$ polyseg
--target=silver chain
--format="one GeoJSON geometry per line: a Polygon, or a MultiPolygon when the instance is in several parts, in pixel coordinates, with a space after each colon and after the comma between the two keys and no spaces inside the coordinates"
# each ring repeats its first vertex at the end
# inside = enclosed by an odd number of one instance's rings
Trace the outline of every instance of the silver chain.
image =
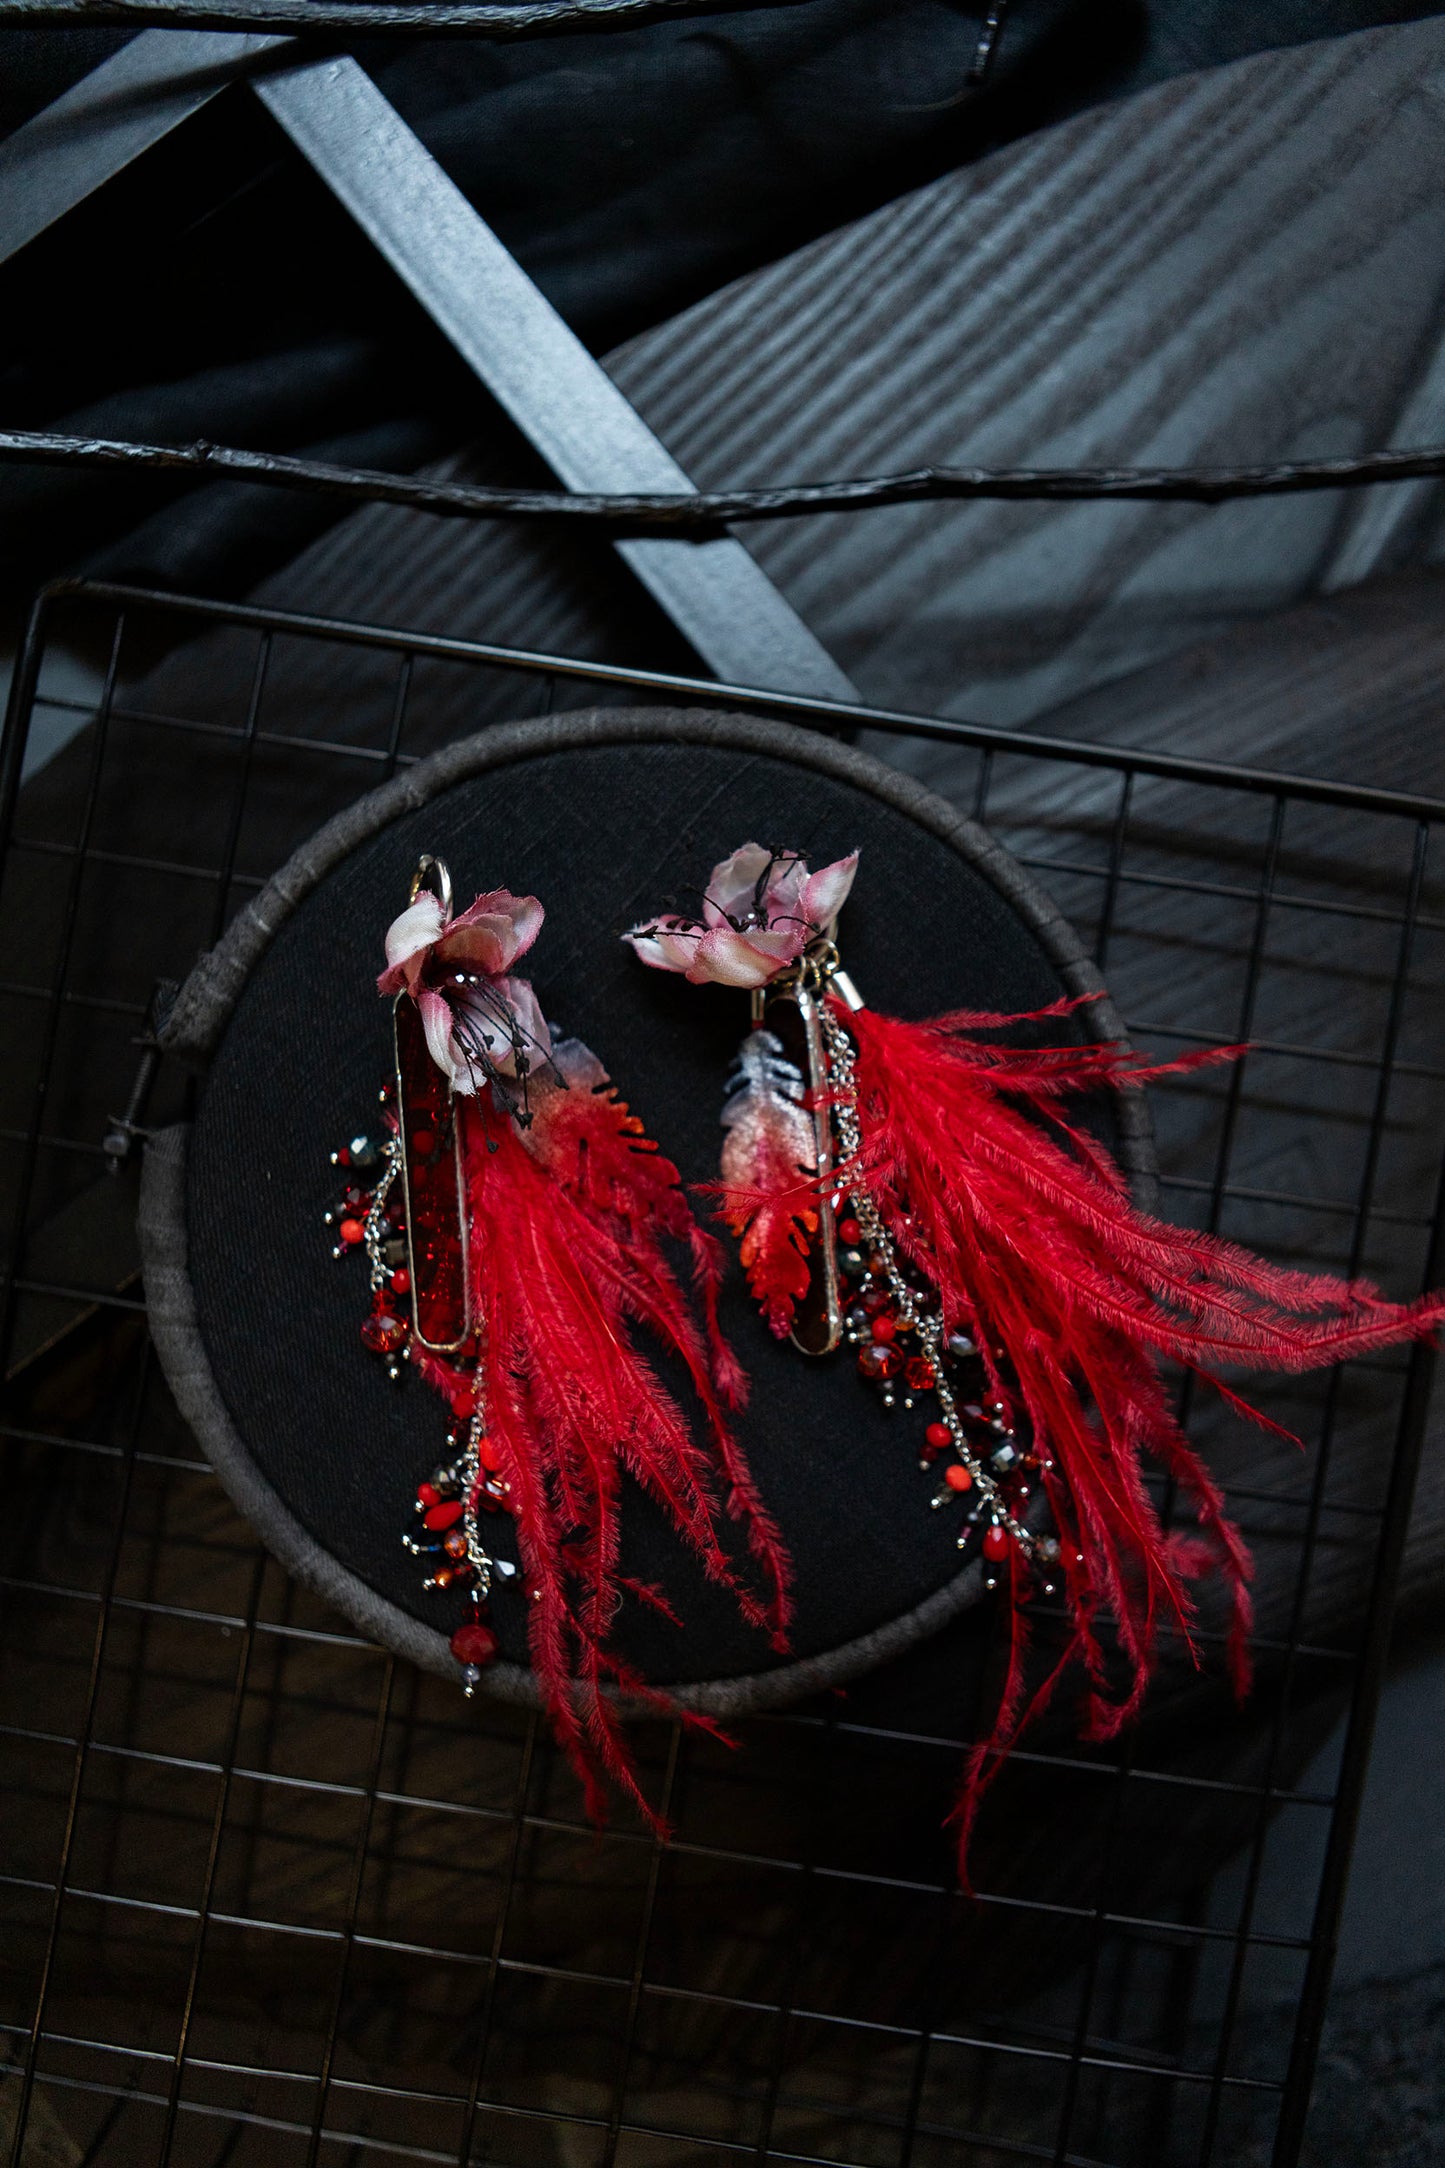
{"type": "MultiPolygon", "coordinates": [[[[463,1528],[467,1544],[468,1558],[476,1574],[475,1597],[480,1604],[489,1597],[494,1562],[482,1543],[479,1529],[476,1502],[482,1478],[480,1458],[480,1442],[485,1433],[485,1412],[478,1406],[469,1420],[464,1451],[458,1464],[464,1503],[463,1528]]],[[[480,1368],[477,1373],[478,1389],[480,1385],[480,1368]]]]}
{"type": "MultiPolygon", "coordinates": [[[[991,1520],[1008,1531],[1026,1555],[1033,1556],[1040,1543],[1031,1530],[1011,1513],[993,1473],[971,1448],[944,1368],[942,1311],[926,1308],[901,1271],[896,1247],[870,1195],[863,1188],[850,1185],[847,1170],[859,1160],[861,1141],[856,1085],[856,1052],[852,1039],[825,999],[818,1005],[828,1056],[830,1103],[839,1146],[838,1180],[860,1229],[863,1245],[882,1265],[900,1323],[913,1329],[932,1372],[932,1385],[959,1461],[968,1471],[981,1506],[991,1520]]],[[[934,1503],[950,1502],[956,1494],[945,1490],[934,1503]]],[[[958,1539],[960,1549],[968,1541],[966,1533],[958,1539]]]]}
{"type": "Polygon", "coordinates": [[[389,1270],[383,1255],[381,1230],[387,1198],[401,1170],[401,1145],[399,1137],[391,1137],[383,1147],[386,1168],[373,1193],[364,1223],[364,1240],[370,1268],[370,1285],[374,1295],[389,1282],[389,1270]]]}

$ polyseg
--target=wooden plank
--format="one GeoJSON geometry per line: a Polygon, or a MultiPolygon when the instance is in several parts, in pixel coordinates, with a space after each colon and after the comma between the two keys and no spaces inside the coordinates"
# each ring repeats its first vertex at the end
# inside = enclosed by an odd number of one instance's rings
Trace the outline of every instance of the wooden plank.
{"type": "Polygon", "coordinates": [[[290,42],[281,36],[182,31],[149,31],[132,40],[0,145],[0,264],[17,252],[209,102],[261,54],[290,42]]]}

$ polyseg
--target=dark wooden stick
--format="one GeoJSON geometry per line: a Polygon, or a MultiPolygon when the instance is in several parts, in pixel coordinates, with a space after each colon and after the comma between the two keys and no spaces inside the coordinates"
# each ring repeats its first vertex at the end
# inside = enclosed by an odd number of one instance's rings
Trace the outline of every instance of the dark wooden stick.
{"type": "Polygon", "coordinates": [[[927,467],[887,476],[759,489],[681,494],[595,494],[513,489],[429,480],[199,442],[171,446],[31,431],[0,431],[0,463],[220,476],[465,518],[569,519],[632,531],[697,530],[738,523],[917,502],[984,500],[1069,501],[1122,500],[1215,504],[1234,499],[1414,480],[1445,475],[1445,445],[1313,461],[1210,468],[1003,469],[927,467]]]}
{"type": "MultiPolygon", "coordinates": [[[[756,0],[0,0],[0,31],[6,27],[149,26],[246,32],[270,31],[349,38],[361,35],[464,36],[501,40],[553,33],[625,29],[661,16],[735,11],[756,4],[756,0]]],[[[769,6],[805,4],[805,0],[766,0],[769,6]]]]}

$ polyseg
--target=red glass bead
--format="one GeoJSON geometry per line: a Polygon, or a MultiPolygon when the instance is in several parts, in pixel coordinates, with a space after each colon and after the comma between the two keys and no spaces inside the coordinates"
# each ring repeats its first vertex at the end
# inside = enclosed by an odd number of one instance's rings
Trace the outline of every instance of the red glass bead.
{"type": "Polygon", "coordinates": [[[403,1294],[409,1292],[411,1283],[409,1272],[404,1268],[399,1267],[392,1272],[391,1283],[393,1292],[403,1294]]]}
{"type": "Polygon", "coordinates": [[[495,1658],[498,1648],[497,1636],[482,1621],[472,1621],[461,1626],[451,1635],[450,1646],[452,1654],[459,1663],[484,1666],[495,1658]]]}
{"type": "Polygon", "coordinates": [[[341,1221],[338,1231],[341,1242],[348,1246],[356,1246],[364,1240],[365,1230],[362,1220],[349,1216],[341,1221]]]}
{"type": "Polygon", "coordinates": [[[360,1327],[361,1338],[368,1349],[377,1354],[391,1354],[400,1349],[406,1338],[406,1326],[402,1321],[385,1311],[378,1311],[367,1317],[360,1327]]]}
{"type": "Polygon", "coordinates": [[[842,1219],[838,1222],[836,1231],[838,1239],[844,1246],[853,1247],[857,1245],[861,1237],[861,1227],[856,1218],[850,1216],[842,1219]]]}
{"type": "Polygon", "coordinates": [[[880,1314],[887,1308],[892,1298],[889,1290],[877,1287],[871,1287],[862,1292],[860,1299],[861,1304],[870,1317],[880,1314]]]}
{"type": "Polygon", "coordinates": [[[925,1433],[926,1442],[937,1450],[943,1450],[950,1444],[952,1435],[948,1425],[941,1421],[933,1421],[927,1427],[925,1433]]]}
{"type": "Polygon", "coordinates": [[[436,1505],[440,1500],[440,1495],[435,1486],[428,1482],[423,1482],[418,1486],[417,1495],[418,1505],[424,1509],[436,1505]]]}
{"type": "Polygon", "coordinates": [[[481,1467],[492,1473],[496,1473],[501,1468],[501,1456],[497,1443],[485,1434],[477,1443],[477,1455],[481,1467]]]}
{"type": "Polygon", "coordinates": [[[348,1147],[342,1146],[335,1154],[335,1163],[342,1167],[349,1167],[352,1162],[352,1156],[348,1147]]]}
{"type": "Polygon", "coordinates": [[[957,1493],[967,1492],[972,1486],[973,1479],[969,1470],[961,1464],[956,1463],[949,1466],[944,1472],[944,1480],[947,1487],[957,1493]]]}
{"type": "Polygon", "coordinates": [[[871,1333],[874,1340],[881,1343],[891,1343],[895,1338],[899,1329],[898,1320],[889,1314],[881,1314],[874,1317],[871,1324],[871,1333]]]}
{"type": "Polygon", "coordinates": [[[440,1502],[427,1510],[424,1515],[424,1526],[436,1531],[443,1531],[452,1527],[462,1519],[464,1508],[462,1501],[458,1499],[440,1502]]]}
{"type": "Polygon", "coordinates": [[[858,1358],[858,1370],[864,1378],[874,1382],[886,1382],[896,1377],[902,1368],[902,1356],[896,1348],[886,1345],[872,1344],[861,1349],[858,1358]]]}
{"type": "Polygon", "coordinates": [[[432,1587],[443,1590],[451,1586],[455,1576],[453,1567],[440,1565],[430,1577],[432,1587]]]}
{"type": "Polygon", "coordinates": [[[468,1416],[475,1411],[475,1393],[472,1387],[463,1385],[453,1389],[450,1396],[450,1404],[453,1413],[459,1417],[468,1416]]]}
{"type": "Polygon", "coordinates": [[[443,1549],[452,1560],[466,1558],[468,1550],[467,1538],[463,1529],[458,1526],[448,1530],[444,1538],[443,1549]]]}
{"type": "Polygon", "coordinates": [[[1008,1554],[1011,1539],[1008,1533],[1002,1526],[996,1524],[989,1527],[983,1538],[982,1549],[985,1559],[993,1563],[1001,1562],[1008,1554]]]}
{"type": "Polygon", "coordinates": [[[934,1367],[931,1361],[925,1357],[915,1356],[908,1359],[905,1371],[906,1382],[911,1391],[922,1392],[929,1389],[934,1381],[934,1367]]]}

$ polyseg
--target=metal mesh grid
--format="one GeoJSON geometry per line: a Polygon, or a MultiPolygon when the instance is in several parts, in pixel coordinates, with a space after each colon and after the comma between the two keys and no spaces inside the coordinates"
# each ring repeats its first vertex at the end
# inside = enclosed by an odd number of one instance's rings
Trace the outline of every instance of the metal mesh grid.
{"type": "MultiPolygon", "coordinates": [[[[1242,1448],[1217,1412],[1191,1407],[1261,1564],[1260,1688],[1242,1715],[1168,1656],[1162,1721],[1105,1753],[1049,1736],[1019,1755],[995,1796],[974,1899],[956,1893],[940,1828],[969,1714],[955,1696],[891,1679],[746,1727],[737,1752],[659,1724],[641,1729],[642,1758],[676,1831],[665,1846],[623,1817],[597,1837],[535,1719],[460,1696],[359,1641],[259,1551],[188,1440],[149,1353],[129,1227],[134,1200],[123,1125],[155,982],[176,977],[316,822],[412,756],[429,726],[604,698],[728,699],[826,728],[856,727],[979,815],[1033,868],[1102,959],[1138,1043],[1252,1039],[1248,1062],[1156,1094],[1167,1209],[1294,1259],[1375,1273],[1408,1294],[1441,1259],[1440,905],[1428,856],[1438,803],[763,694],[430,638],[91,585],[43,601],[17,672],[3,755],[4,1070],[6,1467],[0,1689],[5,1804],[1,2126],[13,2162],[499,2162],[522,2168],[664,2168],[755,2159],[858,2168],[996,2168],[1027,2161],[1133,2168],[1297,2158],[1426,1409],[1431,1363],[1423,1353],[1271,1388],[1265,1402],[1307,1445],[1242,1448]],[[106,658],[99,701],[70,705],[83,731],[22,797],[17,780],[35,717],[66,711],[56,671],[75,642],[106,658]],[[204,698],[156,699],[145,671],[179,634],[210,640],[204,698]],[[148,828],[145,781],[205,746],[207,789],[148,828]],[[344,738],[293,692],[358,671],[344,738]]],[[[149,1117],[174,1119],[189,1087],[161,1069],[149,1117]]]]}

